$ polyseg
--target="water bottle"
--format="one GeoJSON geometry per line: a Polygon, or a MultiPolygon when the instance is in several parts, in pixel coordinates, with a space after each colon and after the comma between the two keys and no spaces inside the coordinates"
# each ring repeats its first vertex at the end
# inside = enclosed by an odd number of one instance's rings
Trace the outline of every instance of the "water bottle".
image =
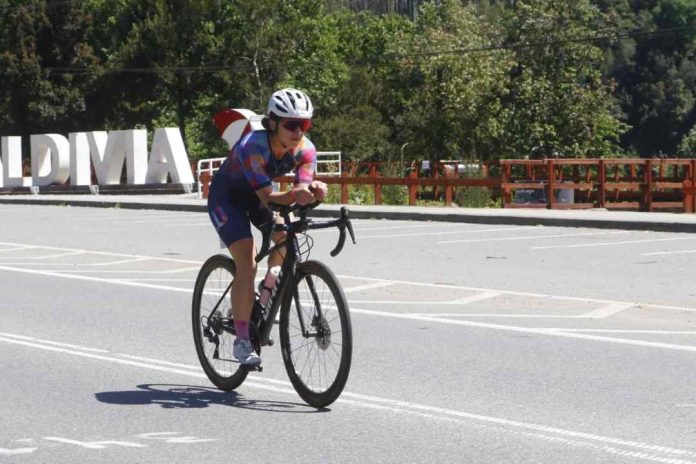
{"type": "Polygon", "coordinates": [[[268,271],[264,279],[261,283],[259,301],[263,307],[266,307],[274,290],[276,286],[277,280],[281,270],[281,266],[272,266],[268,271]]]}

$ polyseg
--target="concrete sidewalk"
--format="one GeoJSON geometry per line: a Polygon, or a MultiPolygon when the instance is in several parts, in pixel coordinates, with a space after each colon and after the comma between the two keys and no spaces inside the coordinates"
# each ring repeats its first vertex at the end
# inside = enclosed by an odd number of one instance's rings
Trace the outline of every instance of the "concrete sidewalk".
{"type": "MultiPolygon", "coordinates": [[[[597,209],[583,210],[511,209],[489,209],[446,207],[379,206],[349,205],[352,217],[357,218],[454,222],[490,224],[533,225],[622,229],[696,233],[696,215],[677,213],[657,213],[610,211],[597,209]]],[[[0,204],[52,205],[136,209],[207,212],[206,201],[198,199],[196,193],[186,194],[130,195],[49,194],[39,195],[0,195],[0,204]]],[[[312,217],[334,217],[342,205],[325,204],[312,211],[312,217]]]]}

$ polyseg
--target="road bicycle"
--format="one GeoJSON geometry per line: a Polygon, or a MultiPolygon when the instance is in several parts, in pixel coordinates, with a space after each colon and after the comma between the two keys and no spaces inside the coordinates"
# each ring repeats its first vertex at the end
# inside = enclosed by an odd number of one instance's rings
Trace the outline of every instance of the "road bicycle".
{"type": "MultiPolygon", "coordinates": [[[[273,345],[271,332],[279,312],[279,334],[283,361],[291,383],[301,398],[311,406],[322,408],[334,402],[343,390],[350,371],[352,355],[352,328],[348,304],[341,286],[333,272],[324,263],[308,259],[314,242],[306,231],[336,227],[339,231],[338,244],[329,254],[336,256],[343,250],[347,228],[352,241],[356,243],[348,209],[342,206],[339,219],[317,222],[307,218],[307,212],[318,204],[285,206],[271,203],[269,207],[283,218],[283,224],[270,224],[262,229],[262,248],[254,259],[259,262],[275,250],[286,249],[277,283],[266,306],[261,305],[257,292],[250,322],[250,339],[259,355],[262,347],[273,345]],[[286,239],[270,248],[272,231],[286,231],[286,239]]],[[[198,358],[207,376],[214,385],[223,391],[232,391],[240,386],[251,370],[263,370],[239,365],[232,353],[235,330],[232,314],[230,290],[235,276],[235,263],[229,256],[218,254],[207,259],[199,272],[195,285],[192,304],[193,333],[198,358]]]]}

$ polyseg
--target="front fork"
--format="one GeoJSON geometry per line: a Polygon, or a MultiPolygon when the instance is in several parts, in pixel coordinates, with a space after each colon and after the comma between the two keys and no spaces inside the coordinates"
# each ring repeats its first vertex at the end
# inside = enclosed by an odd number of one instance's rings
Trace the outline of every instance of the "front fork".
{"type": "Polygon", "coordinates": [[[327,328],[323,322],[324,320],[320,300],[314,282],[309,275],[305,276],[301,276],[296,285],[293,285],[293,296],[295,303],[298,318],[301,330],[304,338],[315,337],[313,338],[325,337],[327,328]],[[310,330],[306,325],[299,292],[299,283],[303,280],[305,280],[312,296],[315,310],[310,323],[310,327],[315,330],[310,330]]]}

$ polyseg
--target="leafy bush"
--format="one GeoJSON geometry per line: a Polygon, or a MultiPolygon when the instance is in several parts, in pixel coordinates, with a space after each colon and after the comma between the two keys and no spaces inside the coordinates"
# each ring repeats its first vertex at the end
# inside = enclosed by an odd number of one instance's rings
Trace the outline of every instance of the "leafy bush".
{"type": "Polygon", "coordinates": [[[456,190],[455,195],[455,200],[456,204],[462,207],[482,208],[500,206],[491,197],[491,192],[489,188],[485,187],[461,187],[456,190]]]}

